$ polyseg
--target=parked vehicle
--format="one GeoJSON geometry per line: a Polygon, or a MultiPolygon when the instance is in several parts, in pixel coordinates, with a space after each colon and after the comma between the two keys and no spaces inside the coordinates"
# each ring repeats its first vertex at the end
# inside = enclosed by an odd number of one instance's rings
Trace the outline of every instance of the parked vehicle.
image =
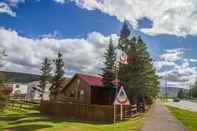
{"type": "Polygon", "coordinates": [[[180,102],[180,99],[179,98],[175,98],[174,97],[173,102],[180,102]]]}

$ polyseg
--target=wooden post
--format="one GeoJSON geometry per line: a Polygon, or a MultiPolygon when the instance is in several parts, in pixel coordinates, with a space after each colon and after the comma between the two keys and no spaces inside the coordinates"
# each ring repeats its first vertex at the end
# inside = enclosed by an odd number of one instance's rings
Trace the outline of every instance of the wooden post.
{"type": "Polygon", "coordinates": [[[123,108],[121,103],[120,108],[120,120],[124,119],[123,118],[123,108]]]}
{"type": "Polygon", "coordinates": [[[116,105],[114,103],[114,124],[116,121],[116,105]]]}

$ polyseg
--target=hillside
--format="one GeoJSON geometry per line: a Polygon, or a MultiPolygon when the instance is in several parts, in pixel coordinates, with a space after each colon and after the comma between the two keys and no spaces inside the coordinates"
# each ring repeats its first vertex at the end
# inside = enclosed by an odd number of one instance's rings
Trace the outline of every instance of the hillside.
{"type": "Polygon", "coordinates": [[[8,82],[12,82],[23,83],[27,83],[32,81],[36,81],[39,80],[39,75],[31,74],[24,73],[12,72],[0,71],[0,73],[4,74],[8,82]]]}

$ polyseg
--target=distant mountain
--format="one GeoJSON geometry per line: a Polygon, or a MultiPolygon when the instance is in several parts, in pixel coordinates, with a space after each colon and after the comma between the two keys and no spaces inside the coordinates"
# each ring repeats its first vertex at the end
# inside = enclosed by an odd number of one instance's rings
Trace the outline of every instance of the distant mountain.
{"type": "Polygon", "coordinates": [[[12,72],[0,71],[0,73],[4,74],[8,82],[12,82],[23,83],[28,83],[33,81],[37,81],[41,78],[39,78],[40,76],[39,75],[24,73],[12,72]]]}
{"type": "MultiPolygon", "coordinates": [[[[184,88],[172,87],[167,87],[167,91],[168,97],[177,97],[177,93],[182,89],[184,88]]],[[[166,92],[166,88],[164,87],[160,87],[160,93],[163,97],[164,96],[166,92]]],[[[183,89],[186,90],[188,89],[183,89]]]]}

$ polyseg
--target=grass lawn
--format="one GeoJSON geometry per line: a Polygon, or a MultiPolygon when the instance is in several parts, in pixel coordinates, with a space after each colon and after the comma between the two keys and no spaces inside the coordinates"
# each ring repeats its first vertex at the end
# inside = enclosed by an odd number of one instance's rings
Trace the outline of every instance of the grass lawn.
{"type": "Polygon", "coordinates": [[[142,122],[144,118],[144,115],[125,121],[120,122],[114,125],[115,124],[104,124],[93,122],[88,122],[77,120],[66,119],[54,117],[49,117],[39,114],[39,112],[30,112],[22,113],[16,112],[9,110],[4,111],[6,112],[0,113],[0,130],[13,131],[136,131],[139,129],[142,122]]]}
{"type": "Polygon", "coordinates": [[[184,110],[177,108],[169,106],[168,105],[169,110],[173,113],[178,120],[179,120],[187,127],[189,131],[197,131],[197,112],[193,112],[184,110]]]}

